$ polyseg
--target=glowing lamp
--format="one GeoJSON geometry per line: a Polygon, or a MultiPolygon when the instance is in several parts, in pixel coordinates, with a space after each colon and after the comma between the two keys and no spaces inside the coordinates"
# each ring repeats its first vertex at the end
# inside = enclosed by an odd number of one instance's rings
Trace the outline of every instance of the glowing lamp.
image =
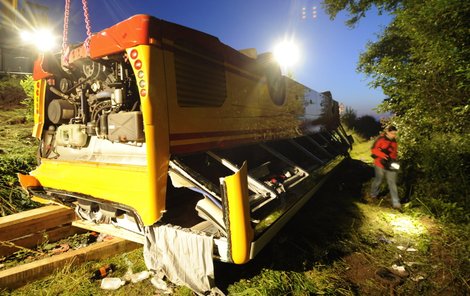
{"type": "Polygon", "coordinates": [[[50,51],[56,47],[56,37],[53,32],[49,29],[45,28],[40,28],[30,31],[21,31],[20,34],[21,39],[24,43],[32,45],[37,48],[40,52],[50,51]]]}
{"type": "Polygon", "coordinates": [[[273,53],[275,58],[279,64],[282,68],[286,68],[290,67],[294,65],[299,61],[300,57],[300,53],[299,48],[293,41],[289,41],[285,40],[277,44],[274,48],[274,49],[273,53]]]}

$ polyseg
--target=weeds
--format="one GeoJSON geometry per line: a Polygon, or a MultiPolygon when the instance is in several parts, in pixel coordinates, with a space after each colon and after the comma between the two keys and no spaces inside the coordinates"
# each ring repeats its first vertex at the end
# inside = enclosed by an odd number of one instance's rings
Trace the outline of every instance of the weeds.
{"type": "Polygon", "coordinates": [[[13,76],[11,77],[3,77],[0,81],[0,106],[5,110],[17,108],[21,103],[27,96],[25,92],[21,86],[21,78],[13,76]]]}
{"type": "MultiPolygon", "coordinates": [[[[13,291],[0,291],[0,294],[5,295],[19,296],[40,295],[44,296],[53,295],[64,295],[69,296],[84,295],[115,295],[119,296],[138,295],[142,296],[151,295],[158,295],[149,280],[133,284],[128,284],[113,292],[107,291],[100,289],[100,281],[94,281],[89,278],[94,272],[105,264],[114,264],[118,268],[110,274],[111,277],[123,277],[126,272],[130,269],[135,273],[146,270],[146,267],[143,258],[142,249],[138,249],[131,252],[122,254],[102,261],[90,261],[78,266],[67,265],[53,274],[44,279],[26,285],[13,291]]],[[[174,295],[186,296],[193,295],[189,289],[184,287],[174,287],[174,295]]]]}
{"type": "Polygon", "coordinates": [[[0,80],[0,107],[2,107],[2,112],[0,112],[0,215],[3,216],[19,212],[28,209],[34,208],[38,205],[30,200],[30,199],[20,187],[17,178],[17,173],[27,174],[35,167],[36,161],[35,157],[37,144],[35,139],[31,137],[31,132],[33,124],[30,119],[30,109],[20,103],[27,99],[27,95],[21,86],[19,79],[0,80]]]}
{"type": "Polygon", "coordinates": [[[19,212],[24,210],[33,208],[38,205],[32,201],[20,187],[17,178],[17,173],[21,172],[21,173],[26,174],[33,169],[35,162],[35,158],[29,155],[20,155],[11,154],[7,155],[0,155],[0,214],[3,216],[19,212]]]}
{"type": "Polygon", "coordinates": [[[338,289],[338,286],[342,283],[342,279],[335,275],[333,270],[319,270],[315,268],[310,271],[303,273],[271,270],[267,269],[263,269],[260,274],[248,280],[242,280],[229,287],[228,291],[230,295],[242,296],[243,295],[331,295],[353,295],[348,288],[344,288],[338,289]],[[342,293],[337,293],[342,290],[342,293]]]}

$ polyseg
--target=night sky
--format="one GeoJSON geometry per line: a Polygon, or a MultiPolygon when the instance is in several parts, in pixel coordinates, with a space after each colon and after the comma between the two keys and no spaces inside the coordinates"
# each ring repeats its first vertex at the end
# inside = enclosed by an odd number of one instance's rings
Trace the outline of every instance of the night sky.
{"type": "MultiPolygon", "coordinates": [[[[353,30],[345,25],[347,15],[341,14],[333,21],[325,14],[319,1],[299,0],[295,1],[279,0],[258,0],[244,1],[214,0],[167,0],[88,0],[92,32],[97,32],[129,17],[136,14],[147,14],[216,36],[224,43],[236,49],[256,48],[259,53],[273,50],[276,43],[284,38],[293,39],[300,46],[301,58],[298,64],[291,69],[294,79],[317,91],[330,90],[336,100],[356,110],[359,116],[367,114],[376,115],[372,109],[384,99],[382,91],[368,88],[366,77],[356,71],[359,53],[365,50],[367,41],[375,41],[377,36],[390,20],[390,16],[379,16],[372,10],[353,30]],[[301,17],[305,10],[305,18],[301,17]]],[[[81,0],[71,0],[69,40],[82,42],[86,36],[81,0]]],[[[49,6],[50,24],[61,38],[63,23],[64,1],[56,0],[36,0],[35,2],[49,6]]]]}

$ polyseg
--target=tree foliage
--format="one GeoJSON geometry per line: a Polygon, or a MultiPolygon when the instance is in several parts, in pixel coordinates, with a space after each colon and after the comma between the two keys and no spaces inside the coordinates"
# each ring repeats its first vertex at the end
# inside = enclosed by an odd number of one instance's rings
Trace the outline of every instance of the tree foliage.
{"type": "Polygon", "coordinates": [[[373,116],[367,115],[363,115],[365,116],[358,117],[353,126],[354,128],[358,133],[360,135],[364,138],[367,139],[374,137],[378,135],[382,129],[380,122],[376,120],[373,116]]]}
{"type": "Polygon", "coordinates": [[[350,107],[346,107],[345,110],[344,114],[341,114],[341,120],[344,125],[349,128],[353,128],[355,123],[357,119],[357,113],[354,109],[350,107]]]}
{"type": "MultiPolygon", "coordinates": [[[[371,87],[381,87],[387,97],[379,107],[379,111],[395,113],[394,121],[400,130],[400,147],[402,159],[405,163],[404,179],[407,184],[406,192],[421,200],[427,198],[430,204],[447,204],[453,212],[457,207],[464,213],[469,211],[468,199],[470,192],[470,145],[468,137],[470,133],[470,37],[470,2],[458,0],[430,0],[426,1],[408,0],[325,0],[324,4],[330,16],[334,18],[339,11],[345,10],[351,15],[348,25],[354,25],[372,6],[376,6],[380,12],[388,11],[393,17],[391,22],[380,35],[378,41],[368,44],[366,51],[360,55],[358,69],[372,78],[371,87]]],[[[447,210],[441,206],[436,212],[442,213],[447,210]]]]}
{"type": "Polygon", "coordinates": [[[335,18],[337,14],[341,11],[346,10],[349,14],[351,18],[346,22],[349,26],[353,26],[362,18],[366,16],[366,12],[374,6],[378,9],[379,14],[396,10],[401,4],[402,0],[324,0],[323,3],[327,13],[329,14],[331,18],[335,18]]]}
{"type": "Polygon", "coordinates": [[[21,102],[25,98],[25,94],[23,90],[20,85],[20,79],[16,77],[9,77],[5,76],[5,77],[0,78],[0,106],[2,110],[8,110],[15,109],[20,106],[21,102]]]}
{"type": "Polygon", "coordinates": [[[34,98],[33,100],[34,94],[34,81],[31,75],[29,75],[19,82],[26,96],[21,103],[27,107],[27,120],[32,120],[33,118],[34,106],[34,98]]]}
{"type": "Polygon", "coordinates": [[[346,107],[344,114],[341,115],[341,120],[342,124],[348,128],[355,131],[358,135],[365,139],[368,139],[377,136],[380,132],[382,128],[381,123],[372,116],[368,115],[360,116],[362,117],[357,117],[357,113],[354,109],[350,107],[346,107]]]}

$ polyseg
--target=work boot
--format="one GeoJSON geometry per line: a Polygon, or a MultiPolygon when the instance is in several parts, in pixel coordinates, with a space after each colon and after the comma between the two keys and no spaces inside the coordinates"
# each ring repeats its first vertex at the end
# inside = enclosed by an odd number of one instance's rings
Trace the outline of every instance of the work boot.
{"type": "Polygon", "coordinates": [[[401,213],[403,213],[403,210],[401,204],[397,204],[392,206],[393,208],[394,209],[395,209],[401,213]]]}
{"type": "Polygon", "coordinates": [[[366,203],[372,203],[376,201],[377,199],[377,197],[372,195],[369,193],[368,193],[363,197],[365,198],[363,198],[366,203]]]}

